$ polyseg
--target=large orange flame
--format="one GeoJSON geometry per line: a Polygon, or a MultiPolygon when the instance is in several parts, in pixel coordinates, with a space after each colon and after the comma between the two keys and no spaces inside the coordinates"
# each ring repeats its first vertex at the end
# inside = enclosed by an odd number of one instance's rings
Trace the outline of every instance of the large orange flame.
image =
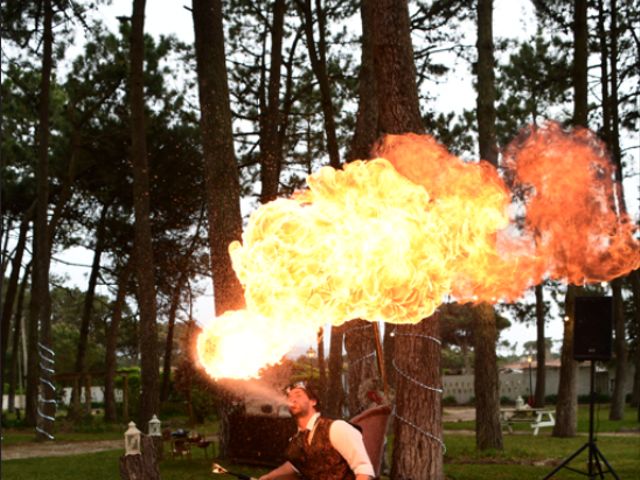
{"type": "Polygon", "coordinates": [[[612,167],[600,145],[585,130],[569,135],[552,123],[510,146],[505,163],[519,187],[527,192],[524,205],[517,208],[511,202],[512,194],[493,167],[486,162],[464,163],[427,135],[387,136],[376,152],[383,158],[349,163],[340,171],[326,166],[307,178],[308,188],[287,199],[279,199],[261,206],[251,217],[241,242],[233,242],[229,248],[235,270],[245,290],[246,310],[228,313],[210,322],[197,341],[200,361],[212,377],[254,378],[263,365],[277,362],[301,336],[309,338],[318,327],[328,323],[337,325],[354,318],[397,323],[415,323],[432,314],[448,294],[461,301],[513,300],[545,276],[581,283],[610,279],[640,266],[640,255],[630,220],[616,214],[613,203],[612,167]],[[525,227],[518,227],[514,220],[515,212],[526,208],[525,227]]]}

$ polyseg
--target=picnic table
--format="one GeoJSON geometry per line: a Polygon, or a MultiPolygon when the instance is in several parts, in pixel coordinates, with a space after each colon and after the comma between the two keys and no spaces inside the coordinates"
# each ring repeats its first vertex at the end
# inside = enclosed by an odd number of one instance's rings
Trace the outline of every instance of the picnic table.
{"type": "Polygon", "coordinates": [[[555,410],[533,408],[500,408],[500,420],[502,427],[506,426],[510,434],[513,432],[512,425],[518,423],[529,423],[533,431],[533,435],[537,435],[541,427],[553,427],[555,424],[555,410]]]}

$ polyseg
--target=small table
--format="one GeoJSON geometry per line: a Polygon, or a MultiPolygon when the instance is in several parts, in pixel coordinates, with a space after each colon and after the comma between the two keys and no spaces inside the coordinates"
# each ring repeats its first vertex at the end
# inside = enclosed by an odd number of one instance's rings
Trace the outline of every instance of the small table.
{"type": "Polygon", "coordinates": [[[533,431],[533,435],[537,435],[541,427],[553,427],[555,424],[554,410],[530,408],[519,409],[513,408],[504,408],[500,410],[500,421],[502,426],[507,426],[509,433],[513,433],[512,425],[515,423],[529,423],[533,431]]]}

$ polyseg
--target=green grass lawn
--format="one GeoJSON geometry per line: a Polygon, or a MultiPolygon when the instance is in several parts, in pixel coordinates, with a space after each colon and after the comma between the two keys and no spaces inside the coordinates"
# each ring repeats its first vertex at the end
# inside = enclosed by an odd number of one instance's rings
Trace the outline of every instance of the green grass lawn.
{"type": "MultiPolygon", "coordinates": [[[[504,450],[480,453],[475,450],[475,436],[452,434],[446,435],[447,452],[445,459],[445,473],[448,479],[463,480],[514,480],[540,479],[562,460],[570,455],[586,442],[586,438],[559,439],[543,435],[539,436],[511,435],[504,438],[504,450]]],[[[2,461],[2,478],[8,480],[108,480],[117,478],[119,457],[124,452],[118,450],[105,452],[64,457],[55,457],[2,461]]],[[[596,443],[621,479],[636,479],[640,470],[640,435],[631,437],[601,437],[596,443]]],[[[205,459],[203,451],[195,450],[191,459],[165,459],[161,464],[161,479],[166,480],[201,480],[215,478],[209,473],[212,459],[205,459]]],[[[259,476],[266,469],[232,465],[219,461],[229,470],[255,476],[259,476]]],[[[587,456],[585,452],[572,462],[570,466],[586,471],[587,456]]],[[[583,477],[565,469],[555,478],[566,479],[583,477]]],[[[214,476],[221,480],[233,478],[225,475],[214,476]]]]}
{"type": "MultiPolygon", "coordinates": [[[[114,424],[106,423],[100,419],[96,418],[87,423],[76,423],[61,418],[56,420],[54,434],[56,442],[75,442],[105,440],[118,440],[123,439],[123,435],[127,428],[125,424],[114,424]]],[[[34,442],[36,438],[34,429],[26,427],[6,428],[2,431],[3,440],[1,445],[6,446],[34,442]]],[[[177,417],[164,422],[162,428],[169,428],[173,430],[180,428],[189,429],[187,417],[177,417]]],[[[212,434],[218,431],[218,423],[215,419],[198,426],[196,430],[207,435],[212,434]]]]}
{"type": "MultiPolygon", "coordinates": [[[[587,442],[585,434],[574,438],[563,439],[550,437],[550,428],[543,429],[538,437],[521,431],[513,435],[503,434],[504,451],[476,452],[474,435],[456,433],[452,425],[466,424],[466,429],[473,429],[473,422],[445,423],[447,452],[445,456],[445,473],[448,480],[530,480],[542,478],[562,461],[587,442]]],[[[118,478],[118,462],[123,450],[115,450],[106,452],[68,456],[2,461],[2,480],[107,480],[118,478]]],[[[636,420],[637,410],[629,408],[625,411],[625,419],[619,422],[609,422],[607,408],[601,408],[598,430],[602,433],[607,432],[634,431],[630,434],[613,436],[602,435],[598,437],[597,445],[621,479],[640,479],[640,425],[636,420]]],[[[210,469],[212,460],[205,458],[203,450],[194,448],[191,459],[177,459],[167,458],[160,464],[161,478],[165,480],[229,479],[234,477],[222,475],[211,476],[210,469]]],[[[121,439],[124,430],[118,426],[105,426],[97,423],[80,431],[59,432],[57,439],[67,441],[121,439]]],[[[5,431],[4,445],[21,443],[33,440],[33,432],[22,430],[5,431]]],[[[221,459],[220,463],[228,469],[257,477],[267,469],[238,465],[231,465],[221,459]]],[[[581,407],[579,411],[579,430],[585,433],[588,429],[588,407],[581,407]]],[[[569,466],[586,472],[587,453],[583,452],[569,466]]],[[[585,477],[564,469],[553,478],[564,479],[575,479],[585,477]]],[[[213,433],[216,424],[199,427],[199,431],[213,433]]]]}

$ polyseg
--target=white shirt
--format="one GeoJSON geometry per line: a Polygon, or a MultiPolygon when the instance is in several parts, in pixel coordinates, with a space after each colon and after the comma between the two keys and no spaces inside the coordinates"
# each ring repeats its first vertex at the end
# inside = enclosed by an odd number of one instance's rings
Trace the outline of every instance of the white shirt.
{"type": "MultiPolygon", "coordinates": [[[[340,454],[346,461],[353,472],[357,475],[361,474],[374,477],[375,473],[372,465],[367,453],[363,442],[362,435],[357,429],[344,420],[334,420],[330,426],[329,435],[330,443],[340,454]]],[[[315,432],[316,423],[321,413],[316,413],[309,420],[306,427],[310,432],[308,439],[310,444],[315,432]]]]}

